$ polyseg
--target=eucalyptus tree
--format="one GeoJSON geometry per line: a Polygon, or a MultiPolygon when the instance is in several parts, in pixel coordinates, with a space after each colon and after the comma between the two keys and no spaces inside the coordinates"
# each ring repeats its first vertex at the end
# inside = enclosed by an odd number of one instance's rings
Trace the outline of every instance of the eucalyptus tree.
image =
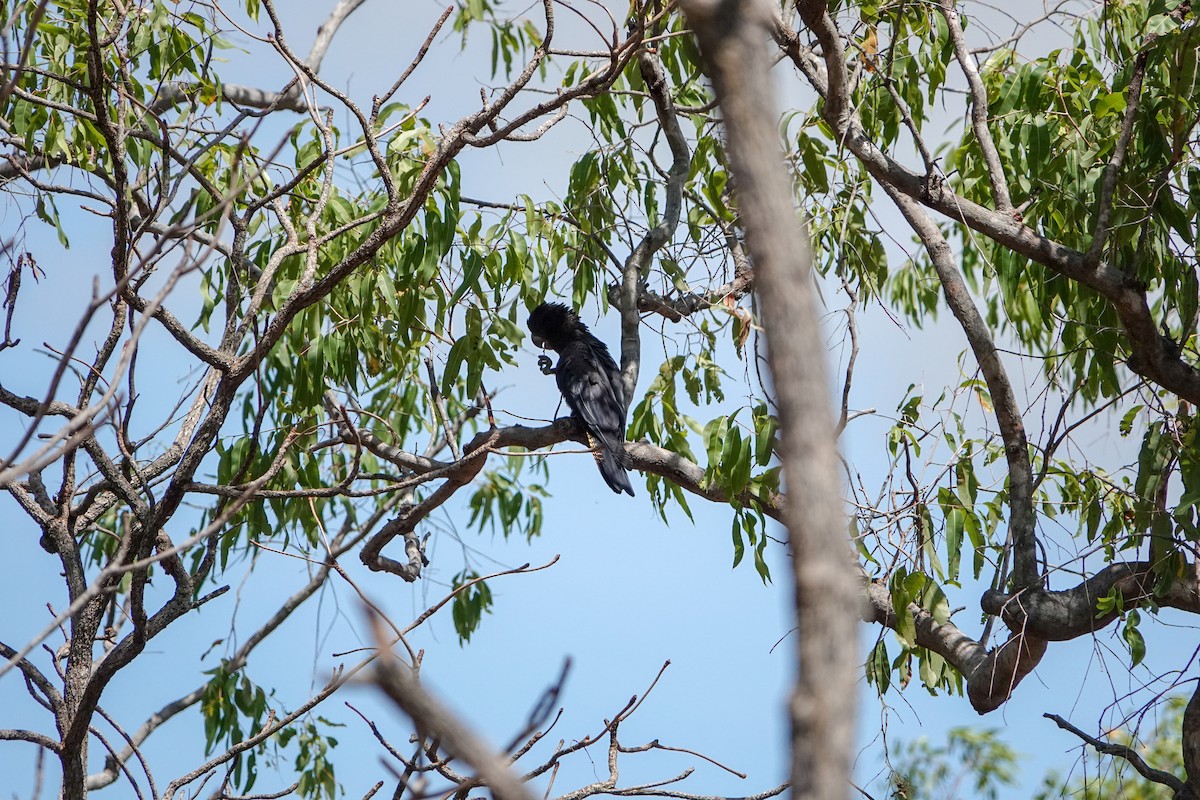
{"type": "MultiPolygon", "coordinates": [[[[406,623],[375,614],[377,646],[296,708],[283,708],[243,668],[288,618],[336,581],[357,589],[344,560],[409,583],[427,579],[429,533],[438,514],[456,514],[463,529],[540,536],[555,460],[535,457],[558,443],[586,441],[574,419],[517,425],[494,406],[501,375],[524,360],[526,312],[549,298],[620,315],[620,362],[630,404],[626,453],[653,510],[666,520],[704,502],[730,508],[735,564],[747,560],[766,579],[775,521],[791,529],[798,629],[796,658],[824,666],[822,643],[853,642],[856,615],[878,632],[864,675],[884,695],[912,681],[986,713],[1002,707],[1028,675],[1055,663],[1055,643],[1118,627],[1133,669],[1159,616],[1200,612],[1195,552],[1200,476],[1194,409],[1200,400],[1195,233],[1200,205],[1196,11],[1185,1],[1061,3],[1039,19],[1009,20],[955,3],[800,2],[775,10],[720,2],[510,5],[481,0],[405,13],[406,51],[359,96],[325,74],[327,57],[359,19],[396,26],[383,7],[341,0],[311,29],[272,1],[112,4],[23,0],[0,9],[5,62],[0,94],[8,270],[0,402],[21,420],[6,435],[0,486],[62,575],[51,626],[27,641],[0,640],[5,666],[48,713],[42,729],[6,728],[0,738],[34,743],[60,766],[64,797],[123,782],[165,797],[249,791],[270,748],[299,743],[296,793],[334,795],[337,768],[317,709],[367,668],[416,722],[411,754],[384,740],[396,762],[395,797],[442,786],[514,796],[527,790],[501,766],[513,758],[525,781],[547,778],[580,749],[607,746],[609,774],[563,796],[683,792],[619,780],[620,724],[640,706],[632,702],[594,735],[535,758],[545,716],[535,715],[506,758],[490,752],[413,680],[422,658],[405,637],[447,605],[464,642],[484,623],[496,580],[462,564],[445,596],[406,623]],[[116,675],[137,673],[148,643],[168,629],[185,630],[270,549],[309,561],[310,579],[203,675],[180,673],[177,697],[113,740],[103,698],[116,675]],[[854,373],[860,349],[890,349],[889,329],[935,325],[945,341],[959,341],[961,382],[900,393],[854,373]],[[796,326],[815,287],[848,341],[836,380],[841,408],[820,412],[820,374],[792,375],[789,345],[821,353],[824,339],[796,326]],[[209,760],[186,774],[157,776],[139,749],[183,711],[199,708],[209,760]],[[565,130],[582,143],[538,197],[471,179],[500,148],[522,148],[556,171],[565,130]],[[36,312],[82,279],[96,277],[83,311],[35,361],[36,312]],[[723,59],[733,32],[759,42],[788,107],[737,104],[769,76],[723,59]],[[802,471],[851,425],[878,432],[877,446],[844,452],[844,470],[802,471]],[[480,73],[431,69],[442,50],[463,48],[488,62],[480,73]],[[104,244],[72,269],[70,243],[100,222],[104,244]],[[1126,436],[1137,462],[1089,445],[1097,428],[1126,436]],[[755,115],[777,125],[784,164],[756,137],[755,115]],[[790,177],[794,208],[781,209],[770,172],[790,177]],[[847,513],[807,513],[840,489],[847,513]],[[232,42],[246,51],[251,70],[222,60],[232,42]],[[978,624],[950,618],[956,605],[979,611],[978,624]],[[61,250],[31,233],[39,225],[58,234],[61,250]]],[[[798,792],[807,793],[805,737],[823,730],[820,684],[849,674],[805,669],[792,707],[798,792]]],[[[1181,796],[1194,796],[1200,728],[1184,715],[1182,774],[1153,773],[1181,796]]],[[[1161,693],[1189,666],[1150,684],[1161,693]]]]}

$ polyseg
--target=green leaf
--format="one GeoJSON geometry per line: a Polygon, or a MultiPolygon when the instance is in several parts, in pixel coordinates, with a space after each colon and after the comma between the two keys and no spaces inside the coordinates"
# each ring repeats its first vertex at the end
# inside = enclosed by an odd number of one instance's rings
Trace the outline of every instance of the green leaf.
{"type": "MultiPolygon", "coordinates": [[[[478,581],[469,587],[456,593],[452,602],[452,620],[461,645],[468,642],[481,623],[483,615],[491,612],[493,601],[491,590],[484,581],[478,581]]],[[[452,587],[457,589],[480,577],[474,570],[465,570],[454,577],[452,587]]]]}
{"type": "Polygon", "coordinates": [[[1136,609],[1128,613],[1125,624],[1122,629],[1122,638],[1130,649],[1131,659],[1131,667],[1136,667],[1144,659],[1146,652],[1145,641],[1137,627],[1140,622],[1140,616],[1136,609]]]}
{"type": "Polygon", "coordinates": [[[946,546],[947,554],[947,580],[956,581],[959,574],[962,544],[963,546],[966,514],[961,508],[953,508],[946,514],[945,525],[946,546]]]}
{"type": "Polygon", "coordinates": [[[866,676],[869,683],[877,687],[877,691],[881,695],[885,694],[890,687],[891,679],[891,665],[884,640],[880,638],[875,644],[868,656],[866,663],[866,676]]]}
{"type": "Polygon", "coordinates": [[[906,647],[916,647],[916,634],[915,619],[909,605],[914,599],[908,589],[907,572],[904,568],[900,566],[893,575],[889,585],[893,610],[897,620],[895,634],[899,642],[906,647]]]}

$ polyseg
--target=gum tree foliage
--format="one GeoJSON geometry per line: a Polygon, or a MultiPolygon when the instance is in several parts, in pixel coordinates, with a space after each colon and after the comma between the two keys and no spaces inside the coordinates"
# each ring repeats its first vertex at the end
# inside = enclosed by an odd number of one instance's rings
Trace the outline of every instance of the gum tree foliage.
{"type": "MultiPolygon", "coordinates": [[[[354,99],[322,78],[322,60],[348,16],[394,13],[342,0],[317,31],[287,30],[273,2],[14,2],[0,8],[4,62],[0,118],[8,261],[2,360],[36,345],[21,336],[25,298],[70,277],[65,254],[26,247],[27,228],[48,225],[68,248],[81,213],[102,220],[109,237],[91,304],[36,376],[0,372],[0,402],[22,421],[6,433],[0,483],[63,572],[56,624],[34,642],[0,641],[0,652],[48,714],[41,730],[4,730],[2,739],[36,743],[60,770],[64,797],[119,783],[150,786],[138,747],[184,709],[200,707],[210,761],[188,775],[158,775],[156,795],[250,791],[264,756],[293,758],[300,796],[336,793],[336,752],[318,709],[372,659],[351,667],[299,708],[281,708],[243,669],[272,632],[328,582],[350,579],[338,561],[353,559],[405,582],[423,580],[425,526],[438,509],[460,509],[463,528],[537,537],[555,463],[525,456],[581,436],[572,420],[512,425],[492,408],[497,375],[522,357],[526,311],[549,297],[621,315],[621,364],[632,396],[627,451],[651,505],[665,519],[707,501],[732,508],[733,559],[767,574],[768,525],[783,513],[775,399],[765,376],[765,338],[717,108],[684,18],[670,2],[501,4],[480,0],[414,13],[431,37],[371,80],[370,99],[354,99]],[[312,559],[311,582],[141,726],[112,738],[99,731],[105,690],[167,627],[187,627],[197,610],[247,576],[261,545],[312,559]],[[467,197],[461,192],[465,155],[502,144],[537,149],[553,126],[576,126],[589,134],[558,195],[467,197]],[[490,73],[467,90],[473,110],[458,118],[426,115],[421,67],[426,51],[471,42],[491,47],[490,73]],[[232,37],[258,57],[276,60],[293,79],[265,87],[223,81],[221,54],[232,37]],[[185,386],[174,410],[138,405],[139,388],[169,379],[185,386]],[[167,340],[173,357],[152,367],[137,357],[151,335],[167,340]],[[643,345],[647,330],[668,342],[665,359],[643,345]]],[[[1200,477],[1196,247],[1199,192],[1196,10],[1176,0],[1065,3],[1002,34],[952,2],[802,2],[782,8],[762,35],[792,102],[779,125],[826,301],[849,342],[836,429],[886,420],[878,446],[847,465],[848,535],[859,552],[864,620],[880,632],[864,663],[867,680],[885,697],[913,682],[986,713],[1002,706],[1031,672],[1055,661],[1055,642],[1118,630],[1132,669],[1145,657],[1145,628],[1200,611],[1196,549],[1200,477]],[[876,388],[853,382],[862,310],[877,308],[888,325],[940,325],[961,344],[961,383],[929,392],[913,386],[895,409],[866,413],[876,388]],[[1088,448],[1097,425],[1126,437],[1134,459],[1088,448]]],[[[435,783],[516,796],[464,740],[448,759],[433,736],[398,757],[396,797],[435,783]]],[[[464,563],[445,602],[464,641],[487,619],[493,581],[464,563]]],[[[1190,798],[1200,777],[1200,723],[1183,716],[1181,767],[1151,778],[1190,798]]],[[[402,640],[428,616],[382,625],[380,644],[420,666],[402,640]]],[[[518,768],[528,780],[548,773],[594,738],[518,768]]],[[[401,702],[425,732],[436,715],[401,678],[401,702]]],[[[629,706],[597,736],[614,765],[629,706]]],[[[617,788],[614,771],[571,797],[617,788]]]]}
{"type": "MultiPolygon", "coordinates": [[[[1066,776],[1053,771],[1043,777],[1041,790],[1032,796],[1039,800],[1061,797],[1077,797],[1089,800],[1118,797],[1134,800],[1171,800],[1176,790],[1163,783],[1142,777],[1132,765],[1137,759],[1169,772],[1184,772],[1179,734],[1189,699],[1175,695],[1156,706],[1153,720],[1134,722],[1141,734],[1124,725],[1080,746],[1082,757],[1066,776]],[[1135,754],[1135,759],[1110,758],[1124,751],[1135,754]]],[[[1004,796],[1006,787],[1014,786],[1022,755],[1003,742],[999,731],[955,728],[948,732],[945,745],[935,745],[923,736],[893,747],[890,775],[879,782],[881,794],[891,792],[891,796],[914,800],[1004,796]]]]}
{"type": "Polygon", "coordinates": [[[1016,783],[1019,754],[1002,741],[996,730],[974,730],[967,728],[954,728],[947,732],[945,745],[935,745],[923,736],[902,743],[893,749],[891,770],[881,789],[881,793],[891,792],[891,796],[914,800],[926,798],[943,798],[947,800],[976,797],[991,800],[1005,795],[1006,789],[1016,783]]]}

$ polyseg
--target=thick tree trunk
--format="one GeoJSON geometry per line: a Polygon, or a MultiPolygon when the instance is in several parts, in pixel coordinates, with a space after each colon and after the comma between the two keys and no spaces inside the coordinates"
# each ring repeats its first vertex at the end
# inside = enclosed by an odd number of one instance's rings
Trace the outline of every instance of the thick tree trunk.
{"type": "Polygon", "coordinates": [[[791,703],[793,797],[832,800],[849,797],[855,697],[859,667],[855,633],[862,593],[854,578],[837,473],[839,468],[813,285],[810,250],[801,217],[794,206],[788,168],[784,165],[777,127],[778,116],[770,91],[768,34],[771,11],[765,2],[690,0],[681,4],[695,31],[724,116],[738,204],[757,278],[781,426],[783,466],[788,498],[784,513],[791,543],[797,622],[798,677],[791,703]]]}

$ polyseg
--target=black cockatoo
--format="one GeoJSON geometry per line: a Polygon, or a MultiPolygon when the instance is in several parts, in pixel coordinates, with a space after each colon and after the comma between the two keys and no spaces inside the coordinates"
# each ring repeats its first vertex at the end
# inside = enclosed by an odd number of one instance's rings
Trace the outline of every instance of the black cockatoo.
{"type": "Polygon", "coordinates": [[[595,337],[570,308],[559,303],[544,303],[533,310],[527,323],[535,345],[559,352],[558,365],[551,370],[548,356],[539,356],[539,365],[546,374],[555,374],[560,392],[576,418],[581,422],[603,478],[614,492],[635,495],[626,471],[627,458],[624,449],[626,398],[621,372],[605,344],[595,337]]]}

